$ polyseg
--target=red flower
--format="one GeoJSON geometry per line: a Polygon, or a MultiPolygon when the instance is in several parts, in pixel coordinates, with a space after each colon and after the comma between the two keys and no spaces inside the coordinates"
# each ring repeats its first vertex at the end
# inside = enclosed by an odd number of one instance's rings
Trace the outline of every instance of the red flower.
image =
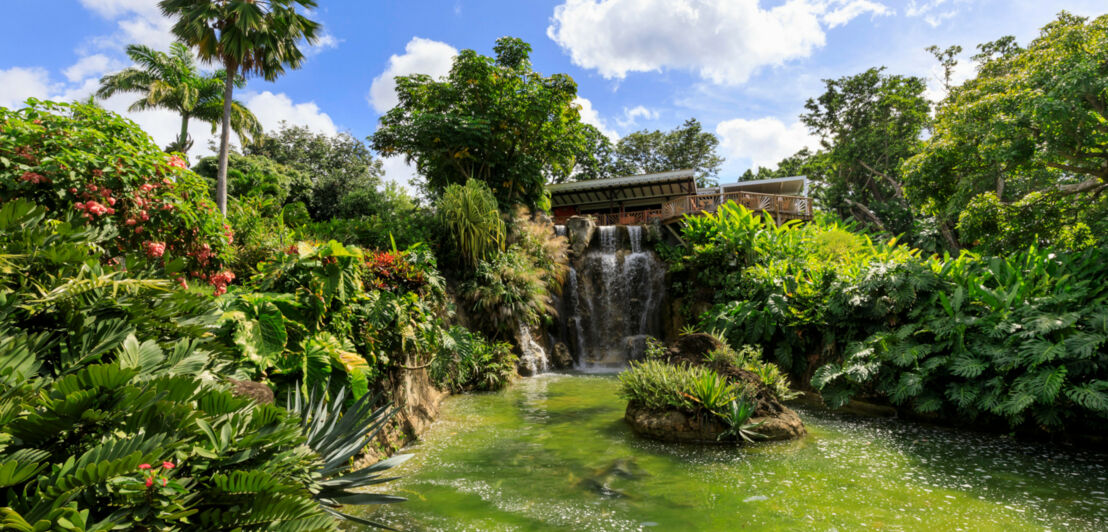
{"type": "Polygon", "coordinates": [[[175,466],[172,462],[167,461],[163,462],[162,467],[166,469],[173,469],[175,466]]]}
{"type": "Polygon", "coordinates": [[[183,159],[174,155],[171,155],[168,164],[169,166],[183,169],[187,168],[187,166],[183,159]]]}
{"type": "Polygon", "coordinates": [[[151,257],[154,258],[162,257],[164,253],[165,247],[165,243],[158,242],[154,242],[146,241],[144,245],[146,249],[146,254],[151,257]]]}
{"type": "Polygon", "coordinates": [[[145,486],[147,487],[151,487],[153,484],[153,478],[151,477],[147,478],[146,477],[145,486]]]}
{"type": "Polygon", "coordinates": [[[50,182],[50,180],[44,176],[40,174],[33,172],[26,172],[21,176],[21,180],[35,184],[50,182]]]}
{"type": "Polygon", "coordinates": [[[138,466],[140,470],[146,470],[151,469],[151,465],[146,463],[143,463],[138,466]]]}

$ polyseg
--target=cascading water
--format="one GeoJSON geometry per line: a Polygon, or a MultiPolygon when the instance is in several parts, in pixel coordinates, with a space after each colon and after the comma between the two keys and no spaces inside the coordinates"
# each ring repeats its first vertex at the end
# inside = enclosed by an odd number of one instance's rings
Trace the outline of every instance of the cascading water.
{"type": "Polygon", "coordinates": [[[559,321],[554,340],[564,342],[581,369],[622,367],[628,360],[641,357],[648,336],[662,337],[663,333],[662,309],[664,301],[664,265],[652,251],[643,249],[643,228],[639,226],[601,226],[596,229],[596,236],[582,256],[576,257],[572,264],[561,296],[555,302],[559,309],[559,321]]]}

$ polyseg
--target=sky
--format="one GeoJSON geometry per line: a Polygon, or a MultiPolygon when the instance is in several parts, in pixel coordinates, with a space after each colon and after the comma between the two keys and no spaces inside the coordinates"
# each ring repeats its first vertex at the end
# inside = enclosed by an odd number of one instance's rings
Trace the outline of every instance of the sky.
{"type": "MultiPolygon", "coordinates": [[[[324,25],[321,40],[307,49],[307,62],[274,82],[254,78],[236,94],[270,131],[284,121],[329,134],[347,132],[363,140],[375,131],[380,115],[396,104],[393,76],[415,73],[444,76],[458,50],[471,49],[490,56],[497,37],[516,36],[531,44],[533,69],[545,74],[568,73],[577,83],[581,117],[613,139],[641,129],[671,129],[694,117],[720,138],[724,161],[719,180],[730,183],[751,166],[768,166],[817,141],[798,120],[806,100],[822,93],[823,80],[855,74],[882,65],[891,73],[926,77],[931,98],[941,98],[940,69],[925,47],[961,45],[965,50],[955,74],[956,82],[974,74],[969,59],[977,44],[1012,34],[1024,45],[1061,10],[1094,17],[1108,12],[1107,0],[372,0],[320,0],[309,16],[324,25]]],[[[100,76],[129,66],[123,47],[134,42],[165,50],[172,41],[171,22],[160,14],[156,0],[2,0],[7,23],[0,37],[0,107],[17,107],[28,97],[59,100],[85,99],[95,91],[100,76]]],[[[164,147],[179,132],[179,118],[169,111],[127,112],[136,96],[123,94],[101,103],[133,119],[164,147]]],[[[209,154],[209,141],[218,137],[206,123],[192,123],[193,157],[209,154]]],[[[385,160],[386,179],[407,185],[415,173],[401,158],[385,160]]]]}

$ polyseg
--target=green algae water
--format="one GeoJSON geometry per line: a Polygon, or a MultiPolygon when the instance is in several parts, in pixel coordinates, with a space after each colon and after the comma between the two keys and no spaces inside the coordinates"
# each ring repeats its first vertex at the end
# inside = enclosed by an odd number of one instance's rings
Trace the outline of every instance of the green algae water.
{"type": "Polygon", "coordinates": [[[387,492],[408,497],[408,502],[373,508],[366,516],[402,530],[483,531],[546,530],[895,530],[1108,530],[1108,459],[1101,455],[1014,442],[1000,436],[967,433],[893,420],[852,419],[821,412],[800,411],[810,435],[795,442],[706,447],[658,443],[634,437],[622,419],[625,402],[616,396],[617,382],[612,376],[546,375],[523,380],[502,393],[456,396],[446,400],[441,418],[410,450],[414,458],[394,472],[403,479],[387,484],[387,492]]]}

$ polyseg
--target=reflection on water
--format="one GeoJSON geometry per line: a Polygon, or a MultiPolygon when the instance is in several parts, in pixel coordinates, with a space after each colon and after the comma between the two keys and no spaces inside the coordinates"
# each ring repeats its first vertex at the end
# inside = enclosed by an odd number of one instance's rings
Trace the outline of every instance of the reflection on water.
{"type": "Polygon", "coordinates": [[[404,530],[733,530],[737,529],[826,530],[886,529],[897,530],[1108,530],[1108,457],[1088,453],[1014,442],[999,436],[968,433],[891,420],[848,419],[821,412],[800,411],[810,434],[801,441],[737,447],[704,447],[650,442],[633,437],[622,420],[624,402],[616,396],[616,381],[613,377],[550,375],[524,380],[503,393],[448,398],[442,418],[411,451],[417,456],[397,471],[404,479],[386,485],[385,491],[409,497],[409,502],[370,510],[373,518],[404,530]]]}

